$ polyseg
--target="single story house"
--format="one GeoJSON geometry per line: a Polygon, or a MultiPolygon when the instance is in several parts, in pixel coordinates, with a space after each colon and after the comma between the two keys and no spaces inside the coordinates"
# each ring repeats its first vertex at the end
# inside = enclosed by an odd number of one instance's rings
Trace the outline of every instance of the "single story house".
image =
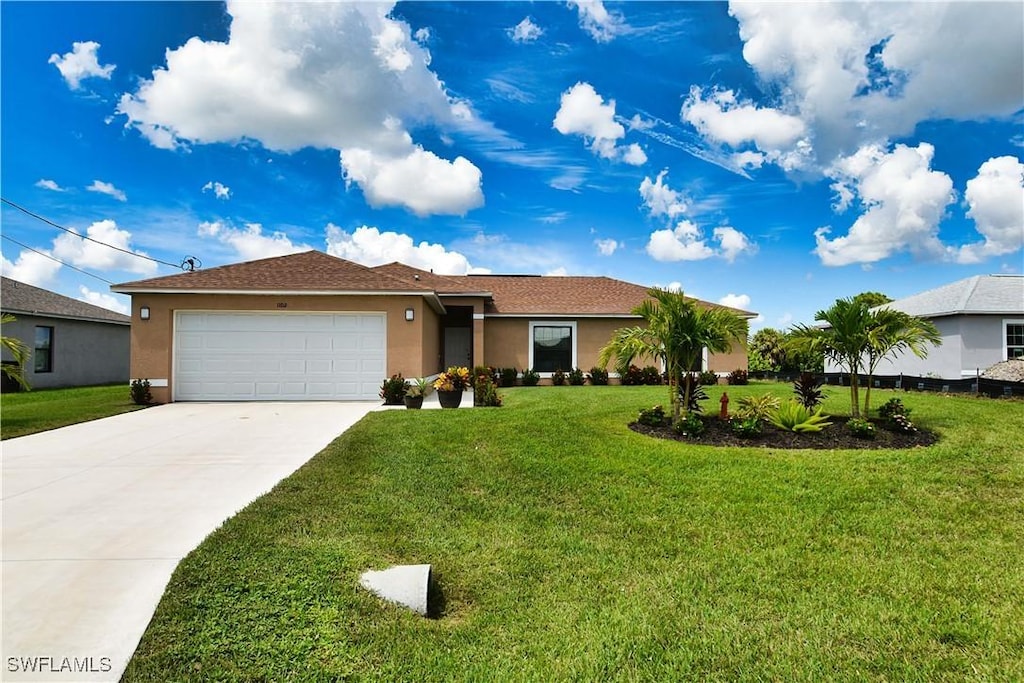
{"type": "MultiPolygon", "coordinates": [[[[15,322],[4,325],[3,335],[21,340],[30,349],[30,357],[22,371],[31,388],[48,388],[82,386],[129,382],[130,317],[8,278],[4,276],[0,282],[0,310],[15,317],[15,322]]],[[[12,362],[12,357],[4,350],[3,362],[12,362]]]]}
{"type": "MultiPolygon", "coordinates": [[[[978,275],[885,304],[879,308],[891,308],[931,321],[942,335],[942,346],[929,348],[928,358],[922,359],[909,352],[892,359],[883,360],[876,371],[877,375],[905,375],[956,380],[973,376],[995,364],[1012,358],[1024,358],[1024,275],[978,275]]],[[[837,368],[826,365],[825,372],[837,372],[837,368]]]]}
{"type": "MultiPolygon", "coordinates": [[[[406,377],[429,377],[452,365],[533,368],[548,378],[555,369],[591,368],[615,329],[638,323],[631,311],[648,295],[645,287],[605,277],[572,277],[497,275],[443,276],[396,263],[370,268],[316,250],[115,285],[112,290],[132,296],[132,377],[149,379],[155,401],[214,400],[376,400],[382,379],[399,372],[406,377]]],[[[724,373],[746,366],[746,348],[735,348],[731,353],[705,358],[705,368],[724,373]]],[[[755,314],[736,310],[748,319],[755,314]]]]}

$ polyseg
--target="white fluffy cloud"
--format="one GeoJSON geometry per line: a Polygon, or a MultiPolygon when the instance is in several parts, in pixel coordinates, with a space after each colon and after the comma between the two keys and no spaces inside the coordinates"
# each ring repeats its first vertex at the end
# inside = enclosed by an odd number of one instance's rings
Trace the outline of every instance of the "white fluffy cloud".
{"type": "Polygon", "coordinates": [[[1024,166],[1018,158],[1011,156],[1003,156],[987,160],[980,166],[977,176],[967,182],[964,197],[968,207],[967,215],[974,220],[978,232],[984,237],[984,241],[964,246],[950,253],[956,261],[963,263],[976,263],[986,258],[1014,252],[1024,247],[1024,166]]]}
{"type": "Polygon", "coordinates": [[[443,245],[424,241],[416,244],[409,235],[389,231],[381,232],[377,227],[361,226],[350,233],[335,225],[329,223],[326,230],[327,253],[368,266],[375,266],[398,261],[407,265],[447,275],[460,275],[480,271],[471,267],[466,257],[459,252],[447,250],[443,245]]]}
{"type": "Polygon", "coordinates": [[[946,208],[954,199],[952,180],[947,174],[930,169],[934,148],[925,142],[915,148],[898,144],[891,153],[876,144],[863,147],[856,154],[838,159],[826,173],[836,181],[832,186],[838,197],[835,208],[842,212],[857,198],[865,211],[854,221],[847,235],[829,239],[830,228],[822,227],[815,232],[816,252],[824,265],[839,266],[854,263],[872,263],[906,250],[920,256],[937,256],[944,251],[938,239],[938,227],[946,208]]]}
{"type": "Polygon", "coordinates": [[[722,305],[742,310],[749,310],[751,299],[749,295],[743,294],[736,294],[730,293],[720,298],[717,302],[722,305]]]}
{"type": "Polygon", "coordinates": [[[368,203],[373,207],[392,206],[403,206],[420,216],[436,214],[463,215],[470,210],[483,205],[484,199],[481,187],[482,175],[479,169],[461,155],[453,161],[447,161],[417,146],[408,155],[392,157],[375,153],[370,150],[355,148],[341,152],[341,164],[345,180],[360,185],[368,203]]]}
{"type": "Polygon", "coordinates": [[[535,41],[543,34],[543,30],[533,22],[531,18],[527,16],[520,22],[516,26],[509,29],[507,31],[512,40],[518,43],[522,43],[535,41]]]}
{"type": "Polygon", "coordinates": [[[108,219],[92,223],[87,229],[85,235],[96,242],[84,239],[78,234],[63,233],[54,240],[52,252],[58,259],[80,268],[104,271],[125,271],[147,275],[155,274],[158,265],[150,260],[131,255],[133,253],[143,257],[149,256],[145,252],[131,248],[131,232],[118,228],[115,221],[108,219]],[[118,249],[113,249],[104,245],[110,245],[118,249]]]}
{"type": "Polygon", "coordinates": [[[200,223],[197,232],[200,237],[211,237],[233,248],[242,261],[246,261],[286,255],[310,250],[314,247],[300,243],[293,243],[286,233],[275,231],[264,235],[262,224],[254,223],[247,223],[244,228],[238,228],[217,221],[200,223]]]}
{"type": "Polygon", "coordinates": [[[727,261],[731,263],[740,255],[746,253],[752,253],[757,249],[745,234],[734,228],[729,226],[716,227],[713,231],[713,237],[718,242],[721,256],[727,261]]]}
{"type": "Polygon", "coordinates": [[[662,170],[653,182],[648,176],[642,181],[639,190],[644,206],[652,217],[662,216],[672,220],[686,212],[688,207],[688,203],[682,193],[672,189],[663,181],[667,175],[667,170],[662,170]]]}
{"type": "Polygon", "coordinates": [[[45,287],[52,281],[61,267],[60,263],[39,253],[28,250],[22,250],[17,258],[13,263],[5,258],[0,257],[3,275],[12,279],[39,287],[45,287]]]}
{"type": "Polygon", "coordinates": [[[81,81],[87,78],[99,78],[109,80],[116,65],[100,65],[96,54],[101,44],[91,41],[84,42],[73,42],[71,51],[61,56],[55,53],[49,57],[48,63],[54,64],[69,87],[73,90],[78,90],[81,86],[81,81]]]}
{"type": "Polygon", "coordinates": [[[622,16],[615,12],[609,12],[604,6],[602,0],[575,0],[568,3],[570,8],[577,7],[580,27],[585,31],[597,42],[609,42],[617,36],[629,29],[622,16]]]}
{"type": "Polygon", "coordinates": [[[226,200],[230,198],[231,192],[230,188],[219,182],[209,181],[202,187],[202,192],[212,191],[218,199],[226,200]]]}
{"type": "Polygon", "coordinates": [[[41,179],[35,183],[35,186],[40,188],[45,189],[52,191],[61,192],[65,191],[65,189],[59,186],[55,181],[48,179],[41,179]]]}
{"type": "Polygon", "coordinates": [[[625,129],[615,118],[615,100],[610,100],[606,103],[590,83],[578,82],[561,95],[559,108],[553,122],[553,127],[564,135],[578,134],[588,141],[593,152],[606,159],[623,161],[632,165],[641,165],[647,161],[646,153],[635,143],[625,147],[618,146],[618,141],[625,136],[625,129]]]}
{"type": "Polygon", "coordinates": [[[92,184],[86,188],[89,191],[107,195],[112,197],[122,202],[126,202],[127,198],[126,194],[111,183],[98,180],[94,180],[92,184]]]}
{"type": "Polygon", "coordinates": [[[614,254],[617,250],[623,246],[622,244],[615,240],[610,238],[599,238],[594,241],[594,243],[597,248],[599,253],[604,256],[609,256],[614,254]]]}
{"type": "Polygon", "coordinates": [[[731,227],[718,227],[713,230],[711,241],[717,243],[717,248],[710,245],[702,230],[694,223],[688,220],[681,220],[675,227],[655,231],[650,235],[646,250],[649,255],[657,261],[670,262],[703,260],[718,256],[732,263],[739,254],[754,252],[754,246],[743,233],[731,227]]]}
{"type": "Polygon", "coordinates": [[[115,295],[105,293],[95,292],[84,286],[79,286],[80,295],[78,300],[113,311],[125,315],[130,315],[130,305],[115,295]]]}
{"type": "Polygon", "coordinates": [[[227,3],[232,22],[228,42],[205,41],[195,38],[166,53],[166,67],[157,69],[136,91],[122,96],[117,110],[156,147],[172,148],[188,144],[257,140],[268,149],[286,151],[309,147],[339,150],[348,181],[357,183],[375,202],[400,204],[422,214],[439,212],[460,214],[480,204],[480,171],[467,160],[444,161],[414,142],[410,132],[421,126],[475,129],[482,127],[466,104],[452,99],[429,67],[430,53],[413,39],[408,25],[389,16],[394,3],[227,3]],[[388,176],[397,176],[411,184],[403,189],[413,206],[389,186],[388,176]],[[442,193],[435,205],[431,199],[436,188],[442,193]]]}

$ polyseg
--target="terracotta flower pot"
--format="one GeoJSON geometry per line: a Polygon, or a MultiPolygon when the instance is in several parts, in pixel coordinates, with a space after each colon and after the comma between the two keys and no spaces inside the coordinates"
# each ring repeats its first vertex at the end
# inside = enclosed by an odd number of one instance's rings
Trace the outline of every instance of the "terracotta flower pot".
{"type": "Polygon", "coordinates": [[[438,390],[437,393],[442,408],[458,408],[462,399],[463,391],[461,390],[446,391],[438,390]]]}

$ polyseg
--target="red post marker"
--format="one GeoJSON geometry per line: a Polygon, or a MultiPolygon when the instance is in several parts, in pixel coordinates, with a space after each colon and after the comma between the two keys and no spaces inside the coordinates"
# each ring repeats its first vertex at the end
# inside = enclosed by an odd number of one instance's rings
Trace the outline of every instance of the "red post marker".
{"type": "Polygon", "coordinates": [[[721,420],[727,420],[729,417],[728,409],[729,399],[727,393],[723,391],[723,394],[720,400],[721,407],[719,416],[721,420]]]}

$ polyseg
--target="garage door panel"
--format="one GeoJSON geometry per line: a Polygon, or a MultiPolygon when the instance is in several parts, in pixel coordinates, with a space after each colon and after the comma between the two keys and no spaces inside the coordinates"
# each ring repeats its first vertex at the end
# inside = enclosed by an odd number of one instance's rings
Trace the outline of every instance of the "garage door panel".
{"type": "Polygon", "coordinates": [[[372,400],[376,398],[386,365],[385,315],[379,314],[313,313],[309,314],[279,313],[204,313],[180,312],[176,318],[175,337],[175,400],[372,400]]]}

